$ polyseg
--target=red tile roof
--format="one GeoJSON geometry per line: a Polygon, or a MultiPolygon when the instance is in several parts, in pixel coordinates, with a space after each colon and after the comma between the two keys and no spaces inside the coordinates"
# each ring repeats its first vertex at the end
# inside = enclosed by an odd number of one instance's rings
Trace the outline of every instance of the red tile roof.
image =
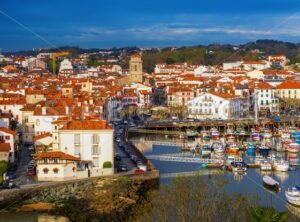
{"type": "Polygon", "coordinates": [[[13,131],[9,129],[2,127],[0,127],[0,131],[13,135],[16,135],[18,133],[15,131],[13,131]]]}
{"type": "Polygon", "coordinates": [[[47,137],[51,137],[53,135],[50,133],[46,133],[33,137],[32,141],[33,139],[33,143],[34,142],[47,137]]]}
{"type": "Polygon", "coordinates": [[[287,82],[283,82],[277,86],[277,89],[300,89],[300,82],[290,81],[285,81],[287,82]]]}
{"type": "Polygon", "coordinates": [[[107,122],[103,120],[99,121],[84,120],[80,121],[72,120],[74,121],[69,121],[66,125],[61,128],[61,130],[101,130],[112,129],[112,127],[108,125],[107,126],[107,122]]]}
{"type": "Polygon", "coordinates": [[[256,87],[259,89],[272,89],[273,88],[272,85],[268,84],[270,83],[264,82],[259,82],[256,87]]]}
{"type": "Polygon", "coordinates": [[[41,152],[36,154],[36,159],[39,160],[49,158],[65,160],[77,161],[80,159],[76,157],[65,153],[60,151],[54,151],[52,152],[41,152]]]}

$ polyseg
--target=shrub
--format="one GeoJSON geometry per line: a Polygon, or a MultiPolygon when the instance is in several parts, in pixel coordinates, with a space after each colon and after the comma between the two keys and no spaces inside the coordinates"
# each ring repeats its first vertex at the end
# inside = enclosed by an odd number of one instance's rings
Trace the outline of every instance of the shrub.
{"type": "Polygon", "coordinates": [[[109,161],[107,161],[103,163],[103,168],[112,168],[112,163],[109,161]]]}

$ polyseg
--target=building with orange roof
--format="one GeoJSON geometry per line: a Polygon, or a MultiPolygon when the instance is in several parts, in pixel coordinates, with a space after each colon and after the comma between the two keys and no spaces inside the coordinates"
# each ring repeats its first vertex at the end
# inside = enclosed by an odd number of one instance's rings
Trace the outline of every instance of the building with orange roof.
{"type": "Polygon", "coordinates": [[[18,136],[16,131],[13,131],[9,129],[4,127],[0,127],[0,143],[4,143],[9,144],[9,159],[10,163],[13,163],[15,160],[15,154],[18,149],[18,136]]]}
{"type": "Polygon", "coordinates": [[[66,153],[59,151],[49,151],[45,152],[38,152],[35,158],[37,162],[37,171],[36,169],[37,177],[38,181],[62,181],[66,180],[77,179],[78,177],[77,164],[79,160],[80,159],[76,157],[66,153]]]}
{"type": "Polygon", "coordinates": [[[108,169],[103,169],[103,164],[108,161],[114,164],[114,147],[113,143],[114,139],[114,131],[111,126],[108,125],[106,121],[102,120],[79,120],[81,121],[73,120],[69,120],[69,121],[57,124],[53,124],[58,128],[57,134],[53,134],[58,136],[59,142],[59,150],[67,154],[72,155],[80,159],[78,166],[82,170],[88,169],[94,172],[98,170],[99,173],[108,174],[113,174],[114,171],[113,167],[108,169]]]}
{"type": "Polygon", "coordinates": [[[282,84],[277,85],[276,89],[276,93],[279,98],[286,99],[300,99],[300,82],[295,81],[291,81],[287,80],[287,81],[280,83],[282,84]]]}

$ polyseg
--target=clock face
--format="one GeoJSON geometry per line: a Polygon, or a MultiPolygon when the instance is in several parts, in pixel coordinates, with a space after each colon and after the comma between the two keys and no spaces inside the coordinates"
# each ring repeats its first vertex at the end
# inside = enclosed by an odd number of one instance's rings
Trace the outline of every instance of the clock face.
{"type": "Polygon", "coordinates": [[[40,120],[38,118],[36,121],[36,125],[39,126],[40,124],[40,120]]]}

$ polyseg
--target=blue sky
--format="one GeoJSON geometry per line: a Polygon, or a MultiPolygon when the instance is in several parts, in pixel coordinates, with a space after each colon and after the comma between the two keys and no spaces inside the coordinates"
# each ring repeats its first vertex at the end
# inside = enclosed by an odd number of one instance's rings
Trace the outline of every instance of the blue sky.
{"type": "Polygon", "coordinates": [[[218,43],[243,43],[260,39],[271,39],[300,42],[300,0],[254,0],[250,1],[232,0],[120,0],[74,0],[70,1],[62,0],[15,0],[13,1],[6,1],[0,5],[0,47],[4,51],[27,49],[38,47],[52,47],[66,45],[80,46],[88,48],[95,47],[100,47],[104,48],[126,46],[173,46],[218,43]]]}

